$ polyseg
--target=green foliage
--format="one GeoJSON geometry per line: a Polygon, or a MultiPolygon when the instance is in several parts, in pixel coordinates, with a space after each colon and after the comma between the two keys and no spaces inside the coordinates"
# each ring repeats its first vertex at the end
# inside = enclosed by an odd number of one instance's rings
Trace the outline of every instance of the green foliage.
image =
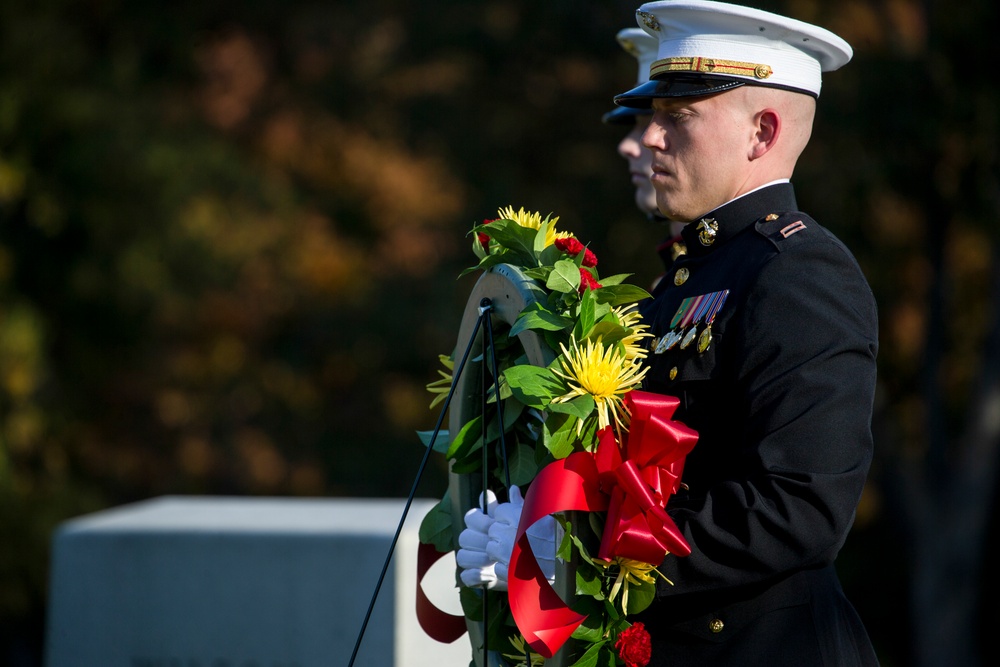
{"type": "Polygon", "coordinates": [[[566,388],[565,382],[551,372],[550,368],[526,365],[510,366],[503,371],[505,381],[512,391],[515,397],[526,406],[536,408],[546,408],[551,400],[565,392],[566,388]]]}
{"type": "Polygon", "coordinates": [[[425,516],[421,522],[418,532],[418,538],[423,543],[432,544],[439,552],[446,553],[452,550],[455,543],[452,527],[453,521],[450,508],[451,502],[447,489],[442,498],[425,516]]]}

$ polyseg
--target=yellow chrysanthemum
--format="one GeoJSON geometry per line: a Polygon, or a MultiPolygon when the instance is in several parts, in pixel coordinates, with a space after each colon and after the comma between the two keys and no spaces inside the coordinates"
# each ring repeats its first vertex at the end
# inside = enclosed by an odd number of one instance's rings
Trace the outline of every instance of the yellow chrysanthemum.
{"type": "Polygon", "coordinates": [[[560,343],[562,354],[560,360],[562,371],[553,369],[556,374],[569,381],[571,391],[552,402],[566,402],[576,397],[589,394],[593,397],[597,407],[599,429],[610,425],[609,409],[618,427],[626,428],[628,419],[623,403],[622,396],[640,384],[648,369],[642,368],[638,360],[630,360],[615,346],[604,347],[603,342],[588,339],[583,348],[572,338],[570,350],[560,343]]]}
{"type": "Polygon", "coordinates": [[[617,567],[617,573],[609,595],[609,601],[613,602],[620,591],[622,595],[622,611],[628,611],[628,595],[629,585],[637,585],[641,583],[655,583],[654,573],[669,583],[673,584],[652,565],[639,561],[626,558],[616,557],[609,562],[594,558],[590,559],[592,563],[606,571],[613,567],[617,567]]]}
{"type": "Polygon", "coordinates": [[[642,317],[634,305],[623,308],[614,308],[613,311],[622,326],[632,331],[621,340],[626,350],[626,359],[633,360],[643,359],[648,355],[642,341],[647,338],[651,338],[652,334],[648,332],[649,326],[643,323],[642,317]]]}
{"type": "Polygon", "coordinates": [[[528,658],[529,652],[525,640],[519,635],[511,639],[511,644],[518,653],[514,654],[504,654],[505,658],[510,661],[513,667],[540,667],[544,665],[545,660],[540,654],[534,653],[530,653],[530,664],[528,658]]]}
{"type": "MultiPolygon", "coordinates": [[[[505,208],[498,209],[498,218],[512,220],[521,226],[536,230],[540,229],[544,221],[539,212],[526,212],[522,206],[516,213],[511,205],[505,208]]],[[[550,218],[545,243],[546,247],[553,244],[557,238],[566,238],[572,236],[569,232],[556,232],[555,227],[560,217],[556,216],[550,218]]]]}

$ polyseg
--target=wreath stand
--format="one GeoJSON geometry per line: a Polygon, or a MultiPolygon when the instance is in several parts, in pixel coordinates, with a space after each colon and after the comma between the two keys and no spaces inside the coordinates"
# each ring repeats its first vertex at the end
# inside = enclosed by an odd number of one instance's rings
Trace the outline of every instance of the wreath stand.
{"type": "MultiPolygon", "coordinates": [[[[449,429],[452,434],[458,433],[462,426],[483,410],[484,368],[490,355],[484,353],[492,340],[492,331],[484,331],[482,337],[475,336],[485,308],[489,308],[486,323],[513,325],[524,308],[546,297],[544,291],[518,268],[507,263],[491,267],[482,275],[471,291],[460,326],[456,350],[467,344],[471,345],[471,359],[481,358],[482,363],[467,365],[455,380],[453,402],[449,411],[449,429]]],[[[464,515],[470,509],[478,506],[483,486],[483,475],[449,473],[449,488],[454,541],[454,549],[458,549],[458,535],[465,529],[464,515]]],[[[489,659],[484,658],[484,623],[465,618],[476,667],[501,667],[506,664],[498,652],[485,649],[489,659]]],[[[558,356],[534,330],[524,330],[517,336],[530,364],[543,367],[547,366],[558,356]]],[[[563,600],[571,600],[575,593],[576,576],[574,564],[557,559],[554,589],[563,600]]],[[[548,667],[565,667],[573,642],[569,642],[544,664],[548,667]]],[[[575,513],[567,513],[575,529],[578,518],[575,513]]]]}
{"type": "MultiPolygon", "coordinates": [[[[455,365],[453,382],[432,437],[419,468],[361,626],[348,667],[353,667],[377,598],[405,520],[447,410],[450,433],[458,433],[462,426],[483,411],[485,367],[488,357],[493,363],[493,375],[496,382],[495,356],[492,349],[494,321],[511,327],[525,307],[545,298],[545,292],[518,268],[507,263],[487,269],[473,287],[460,324],[456,352],[466,346],[460,362],[455,365]],[[480,364],[465,365],[470,357],[481,360],[480,364]]],[[[461,474],[449,471],[449,488],[454,541],[452,547],[458,549],[458,535],[465,529],[464,514],[476,506],[484,485],[483,475],[461,474]]],[[[505,667],[506,663],[500,653],[486,646],[485,621],[472,621],[466,616],[465,621],[476,667],[505,667]]],[[[547,367],[557,356],[535,331],[526,330],[518,334],[518,339],[530,364],[547,367]]],[[[564,600],[571,600],[575,594],[576,570],[574,562],[556,559],[554,591],[564,600]]],[[[545,661],[546,667],[566,667],[574,643],[571,639],[551,658],[545,661]]],[[[575,533],[580,519],[577,512],[567,512],[566,516],[575,533]]],[[[498,412],[502,432],[502,414],[498,412]]],[[[456,571],[456,582],[462,586],[456,571]]]]}

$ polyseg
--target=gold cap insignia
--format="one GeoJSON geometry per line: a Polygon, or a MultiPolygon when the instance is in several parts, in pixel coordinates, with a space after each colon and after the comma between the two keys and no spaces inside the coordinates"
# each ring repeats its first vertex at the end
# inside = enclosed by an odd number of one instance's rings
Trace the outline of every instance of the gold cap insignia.
{"type": "Polygon", "coordinates": [[[642,11],[636,11],[636,18],[653,31],[659,31],[660,25],[657,18],[652,14],[642,11]]]}
{"type": "Polygon", "coordinates": [[[633,57],[638,58],[640,51],[634,40],[623,38],[619,39],[619,43],[626,52],[633,57]]]}

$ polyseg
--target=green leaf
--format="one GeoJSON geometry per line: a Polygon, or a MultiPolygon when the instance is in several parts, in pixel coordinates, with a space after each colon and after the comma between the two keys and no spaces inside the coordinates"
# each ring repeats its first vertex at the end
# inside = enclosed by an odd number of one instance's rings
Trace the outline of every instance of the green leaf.
{"type": "MultiPolygon", "coordinates": [[[[605,633],[605,627],[603,621],[602,606],[596,603],[591,605],[592,609],[585,610],[578,608],[573,609],[579,613],[586,614],[587,617],[580,626],[575,629],[571,636],[575,639],[591,644],[596,643],[600,643],[605,633]]],[[[590,602],[595,603],[592,599],[590,602]]]]}
{"type": "Polygon", "coordinates": [[[586,337],[588,333],[594,325],[596,320],[596,299],[593,290],[586,290],[582,296],[579,306],[577,321],[573,331],[574,337],[579,341],[586,337]]]}
{"type": "Polygon", "coordinates": [[[593,568],[577,568],[576,581],[577,593],[601,599],[603,598],[603,577],[600,572],[593,568]]]}
{"type": "Polygon", "coordinates": [[[580,273],[574,262],[569,260],[559,260],[553,265],[553,270],[546,283],[546,287],[553,291],[563,293],[574,293],[578,291],[580,284],[580,273]]]}
{"type": "Polygon", "coordinates": [[[580,419],[586,419],[594,411],[596,404],[592,395],[588,394],[584,394],[566,402],[550,403],[548,409],[551,412],[571,415],[580,419]]]}
{"type": "Polygon", "coordinates": [[[578,419],[568,415],[550,413],[543,428],[543,444],[556,460],[565,458],[572,453],[577,439],[576,426],[578,419]]]}
{"type": "Polygon", "coordinates": [[[607,285],[603,286],[597,290],[595,295],[599,303],[604,303],[615,306],[632,303],[651,297],[647,291],[634,285],[622,284],[624,285],[607,285]]]}
{"type": "Polygon", "coordinates": [[[543,265],[538,267],[530,268],[523,270],[524,275],[530,279],[537,280],[543,283],[547,280],[552,270],[550,266],[544,265],[544,262],[543,265]]]}
{"type": "Polygon", "coordinates": [[[501,264],[508,263],[510,258],[505,256],[507,254],[498,252],[485,257],[482,259],[476,268],[484,271],[501,264]]]}
{"type": "Polygon", "coordinates": [[[418,532],[420,542],[433,545],[438,552],[445,553],[452,551],[453,547],[453,523],[450,508],[450,499],[447,489],[443,497],[425,516],[421,522],[418,532]]]}
{"type": "Polygon", "coordinates": [[[613,286],[618,285],[622,283],[628,278],[634,274],[615,274],[615,275],[599,279],[603,286],[613,286]]]}
{"type": "Polygon", "coordinates": [[[596,413],[592,413],[587,419],[583,420],[578,437],[578,441],[586,447],[591,447],[596,446],[597,439],[596,434],[598,426],[598,417],[596,413]]]}
{"type": "Polygon", "coordinates": [[[542,252],[547,246],[546,242],[549,230],[552,224],[549,218],[547,216],[537,231],[534,238],[533,250],[536,254],[542,252]]]}
{"type": "Polygon", "coordinates": [[[551,331],[560,331],[568,329],[573,325],[573,320],[549,311],[542,305],[536,302],[523,309],[510,331],[510,335],[515,336],[527,329],[537,329],[551,331]]]}
{"type": "Polygon", "coordinates": [[[451,464],[450,471],[455,474],[478,474],[482,469],[482,456],[477,452],[471,452],[468,456],[453,460],[451,464]]]}
{"type": "Polygon", "coordinates": [[[472,249],[473,253],[480,261],[486,257],[487,253],[480,242],[478,236],[473,233],[472,236],[473,240],[472,245],[472,249]]]}
{"type": "Polygon", "coordinates": [[[564,253],[553,244],[546,247],[539,255],[539,261],[542,266],[547,266],[551,267],[553,265],[559,260],[564,257],[564,253]]]}
{"type": "Polygon", "coordinates": [[[509,385],[514,396],[526,406],[541,409],[545,409],[551,399],[565,392],[565,384],[555,375],[549,369],[530,365],[514,366],[503,371],[503,376],[509,385]]]}
{"type": "Polygon", "coordinates": [[[600,652],[605,645],[605,641],[597,644],[592,644],[580,658],[569,667],[597,667],[600,652]]]}
{"type": "Polygon", "coordinates": [[[519,443],[510,454],[508,461],[508,470],[510,477],[511,484],[522,486],[529,483],[538,473],[539,468],[535,461],[535,454],[533,448],[523,443],[519,443]]]}
{"type": "Polygon", "coordinates": [[[459,590],[460,602],[465,616],[473,621],[482,622],[483,614],[483,593],[482,589],[463,586],[459,586],[459,590]]]}
{"type": "Polygon", "coordinates": [[[656,595],[656,584],[649,582],[641,582],[639,585],[633,584],[629,585],[627,614],[630,615],[639,613],[649,607],[656,595]]]}
{"type": "MultiPolygon", "coordinates": [[[[433,445],[433,450],[438,453],[446,454],[449,448],[450,440],[449,431],[446,429],[440,429],[433,445]]],[[[424,447],[430,446],[434,432],[432,431],[416,431],[417,434],[424,447]]]]}
{"type": "Polygon", "coordinates": [[[496,220],[490,224],[477,227],[473,231],[486,233],[495,241],[506,248],[524,256],[532,258],[531,262],[525,265],[534,265],[534,245],[536,230],[524,227],[511,220],[496,220]]]}
{"type": "Polygon", "coordinates": [[[584,340],[589,339],[594,340],[601,339],[605,346],[607,346],[621,340],[628,334],[628,330],[613,321],[602,321],[597,323],[584,340]]]}
{"type": "Polygon", "coordinates": [[[478,447],[481,443],[482,431],[482,415],[473,418],[462,427],[459,432],[451,442],[446,454],[448,459],[456,459],[464,457],[471,451],[478,447]]]}
{"type": "Polygon", "coordinates": [[[560,344],[568,347],[569,341],[569,336],[563,332],[542,331],[541,334],[543,337],[547,346],[552,350],[556,351],[560,350],[560,344]]]}

